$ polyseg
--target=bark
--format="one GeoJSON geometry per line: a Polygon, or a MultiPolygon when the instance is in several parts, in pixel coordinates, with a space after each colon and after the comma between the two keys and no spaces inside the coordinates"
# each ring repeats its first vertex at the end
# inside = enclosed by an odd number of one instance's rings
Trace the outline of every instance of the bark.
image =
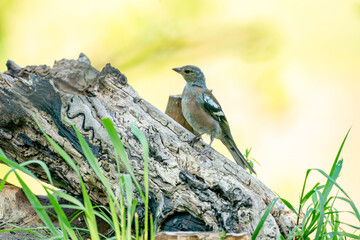
{"type": "Polygon", "coordinates": [[[41,220],[36,213],[27,199],[24,193],[21,188],[8,184],[6,184],[0,193],[0,222],[4,224],[7,223],[11,223],[15,222],[21,225],[28,225],[28,226],[40,224],[41,220]]]}
{"type": "MultiPolygon", "coordinates": [[[[252,234],[267,206],[275,196],[263,183],[240,167],[214,150],[206,156],[200,153],[206,148],[205,142],[199,141],[192,147],[188,142],[194,135],[138,95],[134,89],[128,84],[125,75],[108,64],[100,72],[92,67],[88,58],[82,54],[78,60],[61,60],[55,62],[53,67],[45,66],[28,66],[23,69],[10,60],[7,64],[9,70],[0,74],[0,146],[8,157],[20,163],[33,159],[43,160],[48,166],[57,185],[75,196],[80,196],[80,185],[76,175],[45,139],[32,118],[33,113],[47,134],[53,139],[78,163],[91,199],[95,203],[106,204],[107,200],[103,187],[86,161],[74,131],[65,119],[70,119],[85,137],[115,193],[119,194],[117,170],[111,143],[101,122],[102,118],[109,117],[113,122],[119,135],[123,142],[138,181],[143,182],[143,152],[140,144],[130,130],[133,121],[145,134],[149,143],[149,173],[151,210],[155,215],[155,210],[159,209],[157,220],[161,230],[184,231],[218,231],[223,229],[227,232],[244,232],[252,234]]],[[[259,239],[272,239],[280,233],[287,235],[293,227],[295,218],[284,204],[278,200],[261,231],[259,239]]],[[[38,165],[32,165],[28,167],[43,181],[47,181],[46,176],[38,165]]],[[[143,217],[140,207],[138,216],[143,217]]],[[[139,198],[135,191],[134,196],[139,198]]]]}
{"type": "MultiPolygon", "coordinates": [[[[166,232],[162,232],[158,234],[157,235],[155,239],[156,240],[204,240],[202,239],[211,240],[220,240],[219,233],[213,232],[166,232]]],[[[251,239],[248,235],[239,233],[235,233],[237,234],[226,234],[226,240],[249,240],[251,239]]]]}
{"type": "MultiPolygon", "coordinates": [[[[7,183],[4,186],[0,194],[0,230],[5,229],[13,229],[13,226],[9,225],[9,223],[16,224],[17,226],[34,227],[40,226],[42,222],[40,218],[37,214],[21,188],[7,183]]],[[[25,235],[30,235],[32,239],[40,239],[24,231],[17,232],[12,232],[0,233],[0,234],[2,240],[21,239],[31,239],[25,235]]],[[[99,232],[106,235],[110,230],[109,225],[104,221],[98,218],[97,221],[99,232]]],[[[87,228],[82,213],[77,218],[72,221],[73,226],[80,228],[87,228]]],[[[39,194],[38,198],[43,206],[50,205],[50,200],[45,196],[40,196],[39,194]]],[[[65,215],[69,217],[77,211],[73,209],[64,209],[65,215]]],[[[54,224],[59,227],[57,219],[51,215],[49,215],[54,224]]],[[[58,199],[59,204],[68,204],[70,203],[62,199],[58,199]]],[[[46,231],[42,230],[36,230],[36,232],[46,235],[46,231]]],[[[49,209],[47,210],[55,214],[54,209],[49,209]]]]}
{"type": "Polygon", "coordinates": [[[166,108],[165,113],[181,125],[185,128],[192,133],[194,133],[194,131],[193,129],[183,116],[181,108],[181,95],[170,95],[169,98],[168,103],[166,108]]]}

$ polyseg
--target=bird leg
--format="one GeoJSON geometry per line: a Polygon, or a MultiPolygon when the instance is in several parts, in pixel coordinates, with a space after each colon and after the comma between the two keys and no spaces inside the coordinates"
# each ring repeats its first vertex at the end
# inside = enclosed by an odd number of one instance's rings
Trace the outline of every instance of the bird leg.
{"type": "Polygon", "coordinates": [[[211,149],[211,144],[212,144],[214,140],[214,136],[212,135],[211,134],[209,146],[201,153],[207,156],[211,149]]]}
{"type": "Polygon", "coordinates": [[[204,134],[199,134],[197,135],[188,141],[191,146],[193,147],[195,143],[201,139],[201,136],[204,134]]]}

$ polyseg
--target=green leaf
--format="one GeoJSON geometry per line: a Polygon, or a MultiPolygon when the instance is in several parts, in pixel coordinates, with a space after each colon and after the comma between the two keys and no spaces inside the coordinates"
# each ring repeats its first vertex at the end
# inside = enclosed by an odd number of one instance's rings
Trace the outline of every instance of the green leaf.
{"type": "Polygon", "coordinates": [[[55,197],[49,193],[49,192],[45,187],[45,190],[52,205],[57,215],[58,220],[60,224],[63,234],[65,234],[64,239],[66,239],[68,238],[67,233],[70,235],[71,239],[76,240],[78,239],[69,221],[68,220],[66,215],[55,197]]]}
{"type": "Polygon", "coordinates": [[[12,224],[6,224],[12,228],[10,229],[6,229],[0,230],[0,233],[10,232],[14,232],[25,231],[29,233],[37,236],[42,239],[46,239],[46,236],[43,235],[36,231],[41,230],[47,230],[47,228],[46,227],[42,227],[24,228],[16,228],[18,227],[12,224]]]}
{"type": "Polygon", "coordinates": [[[18,180],[21,185],[24,192],[27,198],[42,221],[48,228],[54,236],[60,236],[60,234],[57,230],[53,224],[53,223],[50,218],[47,214],[45,210],[43,209],[41,204],[39,200],[36,196],[30,189],[27,185],[18,174],[15,170],[14,172],[18,180]]]}
{"type": "Polygon", "coordinates": [[[33,163],[37,164],[43,169],[46,174],[49,181],[51,185],[54,185],[51,175],[50,171],[49,171],[48,167],[45,162],[38,160],[29,160],[27,161],[19,164],[24,167],[30,164],[34,164],[33,163]]]}
{"type": "Polygon", "coordinates": [[[118,216],[116,212],[114,203],[113,202],[112,198],[109,198],[109,205],[111,213],[111,215],[113,223],[113,227],[115,231],[115,235],[117,240],[121,240],[121,232],[119,222],[118,216]]]}
{"type": "Polygon", "coordinates": [[[132,205],[131,207],[132,201],[132,195],[133,191],[131,177],[129,174],[124,174],[123,176],[122,174],[122,179],[124,186],[125,193],[127,205],[127,235],[126,233],[128,239],[129,238],[131,237],[131,224],[132,220],[131,211],[132,205]]]}
{"type": "Polygon", "coordinates": [[[323,190],[322,194],[324,199],[327,199],[332,189],[332,188],[338,177],[340,172],[341,172],[343,160],[340,160],[334,167],[330,173],[329,177],[334,181],[332,181],[329,179],[327,181],[323,190]]]}
{"type": "Polygon", "coordinates": [[[83,195],[83,199],[85,208],[84,214],[85,212],[85,219],[84,219],[89,230],[91,237],[92,240],[100,240],[98,231],[97,226],[96,220],[91,201],[84,184],[82,179],[80,179],[80,183],[83,195]]]}
{"type": "Polygon", "coordinates": [[[293,212],[293,213],[298,214],[297,212],[291,203],[286,200],[282,198],[279,199],[293,212]]]}
{"type": "Polygon", "coordinates": [[[4,152],[3,152],[1,148],[0,149],[0,156],[4,158],[7,158],[4,152]]]}
{"type": "Polygon", "coordinates": [[[2,179],[2,180],[0,184],[0,193],[6,183],[6,181],[9,176],[14,170],[12,169],[8,171],[2,179]]]}
{"type": "Polygon", "coordinates": [[[135,240],[139,240],[139,223],[138,214],[135,212],[134,216],[135,214],[135,240]]]}
{"type": "Polygon", "coordinates": [[[149,195],[149,191],[148,172],[148,168],[149,150],[149,146],[145,136],[141,130],[135,126],[135,122],[134,121],[131,125],[131,130],[133,134],[137,137],[140,142],[141,143],[144,155],[144,183],[145,195],[144,206],[145,210],[144,225],[144,229],[145,239],[147,239],[148,235],[148,217],[149,201],[148,203],[149,195]]]}
{"type": "Polygon", "coordinates": [[[337,164],[342,150],[348,136],[351,130],[351,128],[350,128],[345,136],[339,149],[336,157],[330,172],[330,176],[332,176],[333,175],[337,164]]]}
{"type": "Polygon", "coordinates": [[[257,237],[267,218],[273,208],[275,204],[280,198],[279,197],[275,197],[270,203],[266,209],[255,230],[251,238],[252,240],[256,240],[257,237]]]}
{"type": "Polygon", "coordinates": [[[19,170],[28,175],[38,180],[38,179],[31,171],[24,167],[20,164],[16,163],[16,162],[6,158],[2,156],[0,156],[0,161],[1,161],[10,167],[14,169],[15,169],[19,170]]]}
{"type": "Polygon", "coordinates": [[[331,233],[327,233],[323,235],[322,236],[322,237],[329,236],[331,237],[336,236],[341,236],[348,237],[354,239],[360,239],[360,235],[357,235],[345,232],[329,232],[331,233]]]}
{"type": "Polygon", "coordinates": [[[350,199],[349,195],[340,187],[341,186],[337,184],[335,180],[324,172],[323,170],[319,169],[311,169],[319,172],[329,180],[332,184],[336,185],[339,190],[347,197],[350,199]]]}
{"type": "Polygon", "coordinates": [[[124,147],[117,133],[113,124],[109,118],[104,118],[102,121],[108,133],[112,143],[113,143],[115,152],[116,152],[124,164],[127,170],[136,186],[138,190],[140,195],[144,202],[146,201],[145,197],[141,189],[140,185],[135,176],[133,172],[124,147]]]}
{"type": "Polygon", "coordinates": [[[53,194],[57,195],[63,199],[65,199],[67,201],[72,203],[77,206],[76,210],[77,209],[84,211],[85,209],[83,203],[74,197],[64,192],[56,190],[46,187],[44,188],[47,190],[49,190],[53,192],[53,194]]]}
{"type": "Polygon", "coordinates": [[[342,200],[346,202],[350,205],[353,210],[353,214],[357,219],[360,223],[360,215],[358,210],[353,202],[353,201],[350,200],[343,197],[338,196],[337,198],[342,200]]]}
{"type": "Polygon", "coordinates": [[[319,202],[318,200],[319,205],[318,206],[317,211],[319,211],[319,213],[317,229],[315,236],[315,240],[320,239],[322,229],[324,222],[324,199],[322,193],[318,191],[316,191],[316,192],[319,197],[319,202]]]}

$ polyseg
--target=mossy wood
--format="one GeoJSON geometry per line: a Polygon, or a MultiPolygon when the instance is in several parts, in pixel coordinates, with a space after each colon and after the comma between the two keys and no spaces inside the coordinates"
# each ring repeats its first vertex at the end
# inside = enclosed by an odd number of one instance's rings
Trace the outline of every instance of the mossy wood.
{"type": "MultiPolygon", "coordinates": [[[[58,187],[64,189],[75,196],[80,196],[80,185],[76,175],[59,155],[54,150],[42,134],[33,119],[33,113],[45,131],[78,163],[92,202],[99,204],[106,204],[107,198],[103,187],[85,159],[75,133],[65,118],[70,119],[85,137],[109,182],[118,194],[118,180],[113,149],[106,131],[101,122],[102,118],[108,117],[112,120],[125,147],[138,181],[143,182],[143,165],[142,148],[136,137],[131,132],[130,127],[133,122],[144,132],[149,143],[150,156],[149,163],[150,202],[152,214],[158,209],[156,219],[161,231],[219,231],[223,229],[227,232],[244,232],[252,234],[267,206],[275,196],[262,182],[213,149],[207,156],[201,154],[207,145],[201,140],[192,147],[188,142],[194,135],[168,116],[140,97],[120,71],[108,64],[103,68],[101,72],[92,67],[88,58],[82,54],[77,61],[64,59],[56,62],[52,68],[46,65],[21,67],[11,61],[7,62],[8,71],[0,74],[0,146],[9,158],[20,163],[33,159],[43,160],[47,164],[58,187]]],[[[294,217],[290,211],[282,202],[278,201],[261,230],[259,239],[274,239],[280,232],[286,237],[294,226],[294,217]]],[[[38,165],[30,165],[31,170],[42,180],[47,181],[45,174],[38,165]]],[[[144,217],[140,198],[135,191],[134,195],[141,203],[137,210],[140,218],[144,217]]],[[[0,217],[3,216],[4,209],[0,209],[0,217]]],[[[124,166],[121,171],[126,172],[124,166]]]]}

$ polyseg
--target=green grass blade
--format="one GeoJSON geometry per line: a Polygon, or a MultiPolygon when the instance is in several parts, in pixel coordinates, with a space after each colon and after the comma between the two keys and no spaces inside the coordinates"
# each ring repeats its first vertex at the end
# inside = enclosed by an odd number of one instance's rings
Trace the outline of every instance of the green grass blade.
{"type": "Polygon", "coordinates": [[[349,199],[351,199],[347,193],[340,187],[341,186],[337,184],[335,180],[324,172],[323,170],[319,169],[311,169],[317,171],[327,178],[327,179],[335,185],[336,185],[339,190],[349,199]]]}
{"type": "Polygon", "coordinates": [[[312,216],[314,211],[316,211],[311,207],[309,206],[303,217],[302,222],[300,226],[301,226],[299,231],[300,231],[301,235],[305,234],[303,233],[308,229],[307,227],[310,220],[311,222],[311,216],[312,216]]]}
{"type": "Polygon", "coordinates": [[[125,191],[126,198],[128,206],[130,206],[131,205],[133,189],[132,184],[131,176],[128,174],[123,174],[122,177],[123,186],[125,191]]]}
{"type": "MultiPolygon", "coordinates": [[[[152,214],[150,214],[150,240],[154,240],[155,238],[155,233],[154,229],[155,229],[153,224],[154,222],[152,214]]],[[[147,235],[146,232],[144,236],[148,236],[147,235]]],[[[145,237],[143,238],[146,239],[145,237]]]]}
{"type": "Polygon", "coordinates": [[[69,216],[70,222],[71,223],[75,220],[81,215],[84,214],[84,211],[82,211],[78,210],[80,211],[75,211],[74,213],[69,216]]]}
{"type": "Polygon", "coordinates": [[[131,216],[134,217],[135,212],[138,201],[136,199],[132,199],[132,201],[130,213],[131,216]]]}
{"type": "Polygon", "coordinates": [[[350,205],[353,210],[353,214],[357,219],[360,223],[360,217],[359,210],[358,210],[353,202],[353,201],[350,200],[343,197],[338,196],[337,199],[338,199],[342,200],[346,202],[350,205]]]}
{"type": "Polygon", "coordinates": [[[54,236],[59,236],[59,232],[58,232],[50,218],[47,214],[45,210],[43,209],[41,204],[39,200],[36,196],[30,189],[27,185],[18,174],[15,170],[14,172],[18,180],[21,185],[24,192],[27,198],[42,221],[48,228],[54,236]]]}
{"type": "Polygon", "coordinates": [[[131,237],[131,224],[132,220],[131,211],[132,197],[133,189],[132,184],[131,177],[129,174],[125,174],[123,175],[122,176],[122,180],[125,192],[125,194],[127,205],[127,221],[126,232],[126,236],[129,240],[131,237]]]}
{"type": "Polygon", "coordinates": [[[316,191],[316,192],[319,197],[318,206],[317,210],[319,213],[317,228],[317,230],[315,236],[315,240],[320,239],[321,233],[322,230],[323,232],[324,216],[324,201],[322,193],[318,191],[316,191]]]}
{"type": "MultiPolygon", "coordinates": [[[[300,198],[299,205],[299,209],[298,211],[299,213],[302,212],[302,208],[304,204],[304,195],[307,179],[309,175],[309,174],[311,171],[311,169],[308,169],[306,173],[304,182],[300,198]]],[[[300,214],[298,214],[297,217],[296,225],[299,225],[300,218],[300,214]]],[[[308,195],[307,193],[306,196],[308,195]]]]}
{"type": "Polygon", "coordinates": [[[109,118],[105,118],[102,120],[105,127],[114,146],[114,149],[116,153],[120,158],[124,164],[133,181],[135,185],[139,191],[139,193],[144,202],[146,201],[145,196],[142,191],[140,185],[135,176],[133,172],[124,147],[119,137],[113,124],[109,118]]]}
{"type": "Polygon", "coordinates": [[[83,199],[85,208],[84,214],[85,212],[85,221],[89,230],[91,237],[91,239],[96,240],[100,240],[98,231],[97,227],[96,218],[94,213],[93,206],[90,199],[82,179],[80,179],[80,182],[83,195],[83,199]]]}
{"type": "Polygon", "coordinates": [[[12,169],[10,169],[5,175],[2,179],[1,183],[0,184],[0,193],[6,183],[6,181],[9,176],[14,170],[12,169]]]}
{"type": "Polygon", "coordinates": [[[116,208],[120,209],[120,206],[116,199],[115,195],[108,181],[102,172],[101,168],[100,167],[96,158],[92,152],[89,146],[82,135],[80,133],[75,126],[76,125],[71,124],[76,133],[83,151],[85,156],[91,167],[104,186],[106,190],[106,194],[114,200],[113,203],[118,207],[116,208]]]}
{"type": "MultiPolygon", "coordinates": [[[[313,194],[314,194],[315,190],[316,189],[317,189],[320,184],[321,183],[316,183],[314,187],[308,192],[306,194],[300,201],[301,205],[304,205],[313,194]]],[[[313,169],[308,169],[311,170],[313,169]]]]}
{"type": "Polygon", "coordinates": [[[78,169],[78,168],[74,162],[68,154],[53,140],[48,136],[42,128],[40,124],[36,118],[34,114],[33,115],[34,121],[36,122],[40,130],[44,135],[48,141],[49,141],[52,146],[60,155],[67,163],[77,174],[80,179],[81,177],[80,173],[78,169]]]}
{"type": "Polygon", "coordinates": [[[352,228],[356,231],[359,231],[360,230],[360,226],[357,226],[343,222],[339,221],[339,224],[342,224],[348,226],[352,228]]]}
{"type": "Polygon", "coordinates": [[[323,193],[323,198],[326,199],[328,198],[328,196],[330,193],[334,184],[333,182],[334,181],[335,183],[338,177],[340,172],[341,172],[343,160],[341,160],[337,162],[337,163],[331,171],[329,177],[331,177],[333,180],[332,182],[329,178],[327,181],[323,190],[322,195],[323,193]]]}
{"type": "Polygon", "coordinates": [[[149,189],[148,174],[148,170],[149,150],[149,146],[145,136],[141,130],[135,126],[135,122],[134,121],[131,125],[131,130],[133,134],[137,137],[140,142],[142,146],[144,157],[144,181],[145,197],[144,206],[145,210],[144,223],[144,234],[145,234],[144,238],[147,239],[148,237],[148,222],[149,196],[149,189]]]}
{"type": "Polygon", "coordinates": [[[30,164],[34,164],[33,163],[37,164],[43,169],[46,174],[49,181],[51,185],[54,185],[51,175],[50,171],[49,171],[48,167],[45,162],[38,160],[31,160],[27,161],[19,164],[24,167],[30,164]]]}
{"type": "Polygon", "coordinates": [[[4,158],[7,158],[4,152],[3,152],[1,148],[0,149],[0,156],[4,158]]]}
{"type": "Polygon", "coordinates": [[[312,197],[312,202],[313,206],[315,206],[316,209],[319,199],[318,201],[318,197],[316,193],[319,191],[316,189],[314,194],[310,197],[312,197]]]}
{"type": "Polygon", "coordinates": [[[29,233],[37,236],[42,239],[46,239],[46,236],[43,235],[35,231],[42,230],[47,230],[47,228],[46,227],[42,227],[24,228],[18,228],[17,226],[10,224],[6,224],[11,227],[13,228],[11,229],[6,229],[0,230],[0,233],[10,232],[14,232],[25,231],[29,233]]]}
{"type": "Polygon", "coordinates": [[[298,214],[294,207],[293,206],[290,202],[282,198],[279,199],[293,212],[293,213],[298,214]]]}
{"type": "Polygon", "coordinates": [[[265,211],[253,234],[252,235],[251,239],[254,240],[256,240],[257,237],[267,218],[273,208],[275,204],[279,199],[279,197],[277,197],[273,199],[268,206],[265,211]]]}
{"type": "MultiPolygon", "coordinates": [[[[59,204],[60,207],[64,209],[66,208],[68,209],[72,209],[79,210],[79,207],[75,206],[76,205],[64,204],[59,204]]],[[[54,207],[51,205],[47,206],[43,206],[44,209],[51,209],[54,207]]]]}
{"type": "Polygon", "coordinates": [[[302,227],[298,225],[296,225],[291,231],[288,235],[288,238],[286,239],[295,239],[295,237],[300,235],[300,230],[298,229],[302,227]]]}
{"type": "Polygon", "coordinates": [[[138,214],[135,212],[134,216],[135,214],[135,240],[139,240],[139,221],[138,214]]]}
{"type": "Polygon", "coordinates": [[[113,225],[113,226],[115,233],[116,239],[119,240],[121,239],[121,233],[119,221],[115,206],[111,197],[109,197],[109,206],[111,214],[113,225]]]}
{"type": "Polygon", "coordinates": [[[67,235],[68,233],[71,239],[76,240],[78,239],[75,233],[72,228],[70,223],[67,218],[63,210],[59,204],[59,203],[55,197],[49,193],[49,192],[45,187],[45,190],[52,205],[57,215],[58,220],[60,224],[63,234],[67,234],[64,236],[64,239],[68,239],[67,235]]]}
{"type": "Polygon", "coordinates": [[[44,136],[45,136],[52,146],[56,151],[76,173],[77,174],[80,179],[81,177],[81,176],[78,168],[75,163],[67,153],[53,140],[45,133],[43,131],[44,136]]]}
{"type": "Polygon", "coordinates": [[[16,163],[16,162],[6,158],[2,156],[0,156],[0,161],[1,161],[10,167],[14,169],[15,169],[19,170],[28,175],[38,180],[38,179],[31,171],[24,167],[20,164],[16,163]]]}
{"type": "MultiPolygon", "coordinates": [[[[339,222],[339,213],[335,207],[334,205],[338,195],[338,191],[335,197],[330,197],[326,203],[325,205],[327,205],[332,201],[331,205],[327,210],[325,214],[327,215],[327,219],[330,217],[330,220],[327,220],[328,225],[329,224],[331,229],[336,232],[340,231],[339,230],[340,225],[339,222]]],[[[333,236],[333,240],[338,240],[338,238],[337,236],[333,236]]]]}
{"type": "MultiPolygon", "coordinates": [[[[108,216],[105,212],[96,206],[95,205],[94,212],[95,216],[102,220],[106,223],[111,227],[114,228],[114,226],[111,216],[108,216]]],[[[111,213],[109,214],[111,215],[111,213]]]]}
{"type": "Polygon", "coordinates": [[[332,176],[337,164],[341,153],[344,145],[349,134],[351,130],[351,128],[350,128],[345,136],[339,149],[334,162],[329,175],[332,176]]]}
{"type": "MultiPolygon", "coordinates": [[[[124,193],[122,181],[122,179],[123,178],[119,177],[119,183],[120,197],[120,223],[121,229],[122,239],[125,239],[126,231],[126,215],[125,210],[124,193]]],[[[116,161],[118,161],[117,156],[115,153],[116,161]]],[[[118,170],[119,172],[119,167],[118,170]]],[[[120,174],[119,175],[120,177],[120,174]]]]}
{"type": "Polygon", "coordinates": [[[54,190],[50,188],[45,187],[46,189],[51,191],[55,194],[69,202],[70,202],[77,206],[77,209],[82,210],[83,210],[84,212],[85,208],[83,204],[83,203],[74,197],[68,194],[61,191],[54,190]]]}
{"type": "Polygon", "coordinates": [[[337,232],[333,231],[335,232],[330,232],[323,235],[323,237],[330,236],[330,237],[335,236],[341,236],[348,237],[354,239],[360,239],[360,235],[357,235],[345,232],[337,232]]]}

